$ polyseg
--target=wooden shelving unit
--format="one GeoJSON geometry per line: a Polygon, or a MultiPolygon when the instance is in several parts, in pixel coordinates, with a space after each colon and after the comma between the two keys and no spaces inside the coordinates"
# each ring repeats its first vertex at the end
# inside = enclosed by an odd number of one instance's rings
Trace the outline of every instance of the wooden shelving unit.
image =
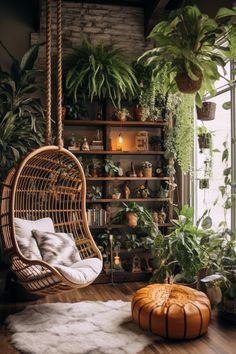
{"type": "Polygon", "coordinates": [[[131,121],[121,122],[122,121],[104,120],[64,120],[64,126],[93,126],[97,127],[101,126],[122,127],[159,127],[168,126],[168,122],[166,122],[160,119],[154,122],[131,121]]]}
{"type": "MultiPolygon", "coordinates": [[[[88,120],[64,120],[64,129],[73,130],[74,135],[78,131],[86,137],[86,132],[96,132],[96,128],[102,131],[103,142],[104,150],[96,150],[82,151],[78,148],[68,149],[78,157],[85,159],[91,159],[92,157],[103,160],[108,158],[121,161],[138,162],[143,155],[143,161],[150,160],[155,166],[155,161],[164,160],[164,150],[153,150],[137,151],[131,148],[120,150],[111,149],[110,139],[110,135],[113,131],[117,133],[121,128],[123,133],[131,131],[138,132],[137,127],[142,131],[149,131],[151,136],[158,130],[164,135],[164,129],[171,128],[172,121],[164,121],[160,119],[154,122],[146,121],[128,121],[122,122],[109,119],[105,120],[90,119],[88,120]]],[[[172,217],[172,201],[173,197],[170,191],[168,198],[161,198],[154,194],[147,198],[138,198],[133,195],[126,200],[123,195],[118,199],[113,199],[110,194],[110,186],[116,186],[116,184],[128,182],[132,186],[142,185],[146,181],[153,185],[161,186],[165,182],[171,184],[172,177],[167,175],[163,172],[159,175],[155,174],[155,168],[151,177],[131,177],[125,175],[125,170],[122,177],[116,176],[112,177],[100,174],[96,177],[87,176],[88,187],[92,185],[97,185],[102,186],[102,198],[90,199],[86,200],[88,210],[107,210],[119,208],[123,203],[130,203],[135,202],[153,209],[157,208],[163,204],[168,206],[168,214],[166,222],[159,225],[159,228],[164,231],[171,227],[171,223],[169,221],[172,217]]],[[[149,269],[142,268],[142,272],[120,271],[114,270],[113,273],[101,274],[96,281],[100,283],[130,281],[147,281],[151,276],[149,269]]],[[[125,233],[135,233],[134,229],[125,224],[112,224],[108,219],[106,224],[102,223],[97,225],[90,226],[91,231],[95,238],[104,231],[108,230],[114,234],[118,232],[125,233]]],[[[120,257],[132,258],[135,254],[141,257],[148,253],[146,249],[137,249],[130,251],[123,249],[119,251],[120,257]]]]}
{"type": "Polygon", "coordinates": [[[130,151],[104,150],[95,150],[85,151],[74,149],[70,150],[70,151],[77,155],[77,154],[82,155],[140,155],[141,152],[143,156],[144,155],[164,155],[164,151],[141,151],[143,152],[137,151],[130,151]]]}

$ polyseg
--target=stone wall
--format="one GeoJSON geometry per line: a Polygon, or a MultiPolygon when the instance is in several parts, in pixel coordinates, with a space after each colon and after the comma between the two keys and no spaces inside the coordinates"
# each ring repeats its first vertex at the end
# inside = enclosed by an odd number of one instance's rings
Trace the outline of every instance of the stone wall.
{"type": "MultiPolygon", "coordinates": [[[[138,7],[134,7],[93,4],[86,4],[71,2],[64,2],[62,12],[63,20],[62,24],[63,30],[63,55],[70,53],[72,49],[78,46],[81,42],[81,32],[85,33],[93,42],[97,42],[101,40],[108,42],[113,42],[117,47],[121,48],[128,60],[134,60],[148,48],[148,42],[144,37],[144,16],[143,9],[138,7]]],[[[41,12],[40,29],[39,33],[32,33],[31,38],[31,44],[33,44],[45,41],[45,19],[46,21],[45,2],[41,12]]],[[[56,3],[54,0],[52,3],[52,53],[56,55],[56,3]]],[[[42,48],[39,55],[39,67],[45,67],[45,49],[42,48]]]]}

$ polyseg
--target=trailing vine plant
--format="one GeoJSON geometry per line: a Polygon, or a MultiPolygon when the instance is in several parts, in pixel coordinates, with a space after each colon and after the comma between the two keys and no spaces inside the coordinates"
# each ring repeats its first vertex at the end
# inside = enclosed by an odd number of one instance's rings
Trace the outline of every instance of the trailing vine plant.
{"type": "Polygon", "coordinates": [[[191,164],[192,152],[194,140],[194,130],[193,117],[194,99],[194,95],[181,95],[181,101],[177,115],[176,120],[175,135],[176,133],[176,141],[177,159],[178,163],[181,168],[183,173],[189,172],[191,164]]]}

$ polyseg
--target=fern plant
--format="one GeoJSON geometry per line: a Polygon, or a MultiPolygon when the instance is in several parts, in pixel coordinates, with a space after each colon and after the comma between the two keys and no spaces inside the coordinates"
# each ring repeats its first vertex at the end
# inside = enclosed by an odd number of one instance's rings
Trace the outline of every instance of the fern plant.
{"type": "Polygon", "coordinates": [[[84,36],[81,46],[74,50],[75,51],[64,60],[65,85],[68,96],[72,97],[75,102],[77,101],[80,94],[83,94],[92,101],[97,98],[101,100],[107,98],[111,100],[114,105],[120,107],[121,99],[134,96],[137,82],[131,66],[126,62],[121,54],[121,50],[116,48],[111,44],[97,43],[99,44],[93,44],[84,36]]]}

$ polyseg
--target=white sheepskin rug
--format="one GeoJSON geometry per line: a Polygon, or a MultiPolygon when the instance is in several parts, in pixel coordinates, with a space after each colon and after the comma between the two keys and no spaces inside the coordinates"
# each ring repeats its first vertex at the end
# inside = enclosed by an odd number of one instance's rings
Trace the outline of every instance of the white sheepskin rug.
{"type": "Polygon", "coordinates": [[[134,354],[138,353],[154,340],[154,336],[143,332],[138,327],[131,319],[131,305],[129,302],[117,301],[109,301],[105,302],[97,301],[85,301],[76,303],[53,303],[27,306],[22,312],[9,316],[6,321],[9,329],[12,333],[11,344],[22,353],[33,354],[81,354],[134,354]]]}

